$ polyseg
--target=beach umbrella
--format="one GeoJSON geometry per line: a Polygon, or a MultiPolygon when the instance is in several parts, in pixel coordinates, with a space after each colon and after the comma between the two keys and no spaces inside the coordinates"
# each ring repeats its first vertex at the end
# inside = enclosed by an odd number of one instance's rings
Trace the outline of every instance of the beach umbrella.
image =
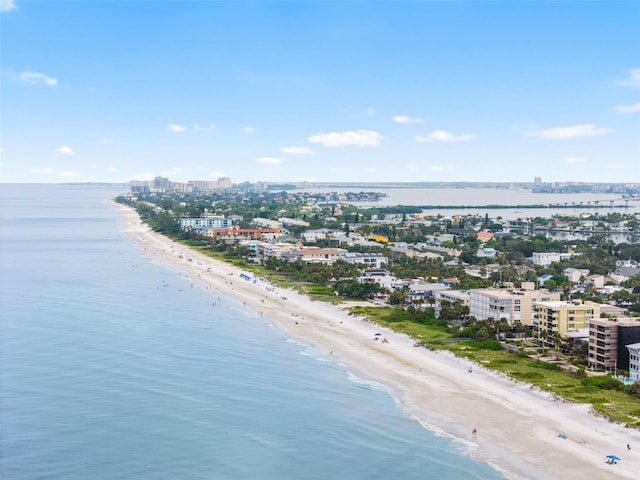
{"type": "Polygon", "coordinates": [[[379,333],[376,333],[375,336],[380,336],[383,334],[379,333]]]}
{"type": "Polygon", "coordinates": [[[614,455],[607,455],[606,459],[607,458],[608,458],[612,460],[616,460],[617,461],[621,459],[618,456],[614,455]]]}

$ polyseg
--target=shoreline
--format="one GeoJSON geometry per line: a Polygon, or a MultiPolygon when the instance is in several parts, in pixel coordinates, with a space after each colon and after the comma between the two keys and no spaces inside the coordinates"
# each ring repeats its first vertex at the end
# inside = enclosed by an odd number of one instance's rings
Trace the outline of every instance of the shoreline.
{"type": "Polygon", "coordinates": [[[279,288],[262,281],[243,280],[237,267],[212,259],[155,232],[141,222],[135,209],[109,201],[123,215],[123,230],[151,261],[186,276],[195,286],[240,300],[275,327],[284,331],[294,340],[314,348],[343,366],[355,376],[384,385],[402,409],[427,429],[460,443],[471,457],[489,465],[510,479],[574,479],[594,478],[605,479],[636,478],[640,467],[640,431],[617,424],[590,413],[590,405],[568,403],[522,382],[518,382],[447,352],[414,347],[414,340],[378,326],[361,317],[349,315],[345,308],[313,300],[294,291],[279,288]],[[606,455],[618,455],[622,460],[613,466],[605,463],[606,455]],[[376,332],[389,342],[377,341],[376,332]],[[561,432],[566,438],[557,437],[561,432]],[[633,447],[627,452],[627,444],[633,447]]]}

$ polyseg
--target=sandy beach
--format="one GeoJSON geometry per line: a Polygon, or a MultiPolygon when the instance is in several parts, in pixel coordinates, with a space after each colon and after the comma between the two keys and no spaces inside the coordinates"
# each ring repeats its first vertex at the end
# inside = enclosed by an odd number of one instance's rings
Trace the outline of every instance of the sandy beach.
{"type": "Polygon", "coordinates": [[[592,414],[588,405],[567,403],[521,382],[517,382],[447,353],[414,347],[414,340],[374,325],[363,318],[349,315],[345,308],[314,301],[296,292],[275,287],[262,280],[245,280],[240,276],[241,270],[227,264],[213,260],[151,231],[131,208],[113,203],[123,214],[123,229],[150,259],[188,278],[194,286],[241,300],[258,315],[287,332],[294,339],[317,349],[341,364],[358,377],[385,385],[405,410],[427,427],[441,434],[458,440],[472,457],[489,464],[511,479],[640,479],[640,431],[624,427],[592,414]],[[612,454],[621,458],[616,464],[606,464],[606,456],[612,454]]]}

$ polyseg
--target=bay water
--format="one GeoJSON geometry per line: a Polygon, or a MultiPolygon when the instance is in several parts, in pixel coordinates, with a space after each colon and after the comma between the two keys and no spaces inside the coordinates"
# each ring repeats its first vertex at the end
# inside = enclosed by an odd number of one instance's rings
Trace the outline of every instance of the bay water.
{"type": "Polygon", "coordinates": [[[0,476],[3,480],[198,479],[500,479],[504,476],[467,456],[465,442],[437,435],[408,416],[381,385],[359,380],[340,365],[307,346],[292,342],[286,334],[235,300],[190,286],[185,278],[154,263],[122,231],[122,215],[105,201],[121,191],[97,186],[3,184],[1,188],[0,409],[0,476]]]}

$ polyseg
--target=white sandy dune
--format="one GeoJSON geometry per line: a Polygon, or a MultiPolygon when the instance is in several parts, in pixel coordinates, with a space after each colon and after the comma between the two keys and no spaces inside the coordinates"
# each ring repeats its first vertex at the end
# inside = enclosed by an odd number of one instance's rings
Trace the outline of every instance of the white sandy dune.
{"type": "Polygon", "coordinates": [[[592,414],[588,406],[563,402],[546,393],[474,364],[469,372],[470,362],[447,353],[414,347],[414,340],[378,327],[361,318],[348,315],[345,309],[312,300],[295,292],[273,287],[262,281],[254,282],[241,279],[237,268],[204,256],[151,231],[130,208],[115,204],[124,214],[124,229],[151,259],[192,279],[194,285],[238,299],[264,317],[289,332],[292,338],[316,348],[333,357],[357,376],[386,385],[406,410],[426,426],[460,441],[473,457],[490,464],[512,479],[636,479],[640,479],[640,431],[624,427],[592,414]],[[621,459],[617,464],[606,464],[606,455],[618,455],[621,459]],[[567,438],[557,437],[560,432],[567,438]]]}

